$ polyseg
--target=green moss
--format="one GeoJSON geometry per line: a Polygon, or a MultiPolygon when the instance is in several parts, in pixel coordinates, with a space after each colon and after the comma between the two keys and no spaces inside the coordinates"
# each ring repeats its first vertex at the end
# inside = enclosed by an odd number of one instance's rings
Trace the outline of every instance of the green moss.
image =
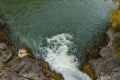
{"type": "Polygon", "coordinates": [[[117,3],[120,3],[120,0],[113,0],[114,2],[118,4],[118,8],[111,11],[111,17],[109,21],[111,22],[112,26],[110,29],[116,32],[120,32],[120,4],[117,3]]]}
{"type": "Polygon", "coordinates": [[[118,35],[118,36],[114,38],[114,42],[113,43],[115,44],[116,50],[117,50],[115,54],[117,55],[120,60],[120,35],[118,35]]]}
{"type": "Polygon", "coordinates": [[[110,21],[112,24],[111,30],[112,30],[116,32],[120,32],[120,10],[118,9],[114,10],[111,11],[111,16],[110,21]]]}
{"type": "Polygon", "coordinates": [[[115,45],[115,46],[117,49],[120,48],[120,35],[119,35],[115,37],[113,42],[115,45]]]}
{"type": "Polygon", "coordinates": [[[89,65],[88,64],[84,64],[83,69],[83,71],[89,75],[92,79],[92,80],[96,80],[95,77],[95,75],[93,71],[89,65]]]}
{"type": "Polygon", "coordinates": [[[54,73],[53,72],[52,77],[56,80],[61,80],[62,78],[62,76],[54,73]]]}
{"type": "Polygon", "coordinates": [[[4,68],[5,70],[9,70],[11,67],[9,63],[7,62],[5,63],[4,64],[4,68]]]}
{"type": "Polygon", "coordinates": [[[120,50],[119,50],[114,54],[116,54],[119,59],[120,59],[120,50]]]}
{"type": "Polygon", "coordinates": [[[112,0],[116,3],[120,2],[120,0],[112,0]]]}
{"type": "MultiPolygon", "coordinates": [[[[116,4],[117,2],[118,8],[111,11],[111,15],[110,22],[112,24],[110,28],[112,31],[116,32],[120,32],[120,0],[113,0],[116,4]]],[[[120,36],[119,35],[115,37],[113,42],[115,45],[117,51],[116,51],[115,55],[117,55],[120,60],[120,36]]]]}
{"type": "Polygon", "coordinates": [[[120,32],[120,27],[118,26],[116,27],[110,27],[111,30],[115,32],[120,32]]]}
{"type": "Polygon", "coordinates": [[[116,27],[114,28],[111,29],[116,32],[120,32],[120,27],[116,27]]]}

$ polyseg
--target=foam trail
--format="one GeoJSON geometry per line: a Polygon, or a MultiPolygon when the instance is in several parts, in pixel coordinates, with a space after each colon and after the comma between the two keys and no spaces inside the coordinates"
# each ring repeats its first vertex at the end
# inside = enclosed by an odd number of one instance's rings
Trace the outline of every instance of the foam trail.
{"type": "Polygon", "coordinates": [[[45,55],[44,53],[44,58],[49,64],[52,70],[56,71],[58,73],[62,74],[64,78],[64,80],[91,80],[88,76],[88,75],[84,73],[77,68],[78,62],[76,59],[78,59],[73,55],[68,55],[70,52],[69,53],[70,47],[71,46],[74,44],[71,40],[72,38],[72,36],[68,34],[61,34],[54,36],[50,38],[47,38],[47,40],[48,44],[50,45],[45,48],[47,53],[45,55]]]}

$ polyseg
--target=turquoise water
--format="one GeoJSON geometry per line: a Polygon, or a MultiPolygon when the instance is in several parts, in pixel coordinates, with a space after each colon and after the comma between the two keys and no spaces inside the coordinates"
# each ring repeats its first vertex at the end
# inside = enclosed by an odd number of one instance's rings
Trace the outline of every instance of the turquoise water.
{"type": "Polygon", "coordinates": [[[108,23],[109,15],[110,10],[113,8],[113,4],[111,0],[105,0],[107,1],[101,0],[30,0],[32,1],[26,0],[0,0],[0,14],[4,14],[7,19],[9,24],[11,25],[11,29],[14,30],[14,38],[12,35],[12,42],[20,45],[23,46],[23,45],[29,47],[35,53],[40,53],[40,51],[38,47],[45,46],[47,45],[46,41],[46,37],[49,37],[54,36],[58,34],[66,33],[70,34],[74,37],[73,40],[75,43],[79,54],[76,54],[80,60],[81,58],[81,57],[85,55],[84,52],[86,48],[87,47],[98,41],[104,31],[106,27],[106,23],[108,23]]]}
{"type": "Polygon", "coordinates": [[[20,46],[24,46],[30,48],[33,52],[34,56],[38,58],[42,58],[47,61],[48,61],[51,67],[51,69],[56,71],[57,72],[62,74],[66,80],[74,79],[75,80],[90,80],[89,77],[85,77],[87,76],[78,70],[80,69],[77,68],[80,63],[84,58],[86,54],[85,53],[86,48],[87,48],[95,43],[99,41],[99,40],[102,36],[102,34],[105,30],[107,27],[108,22],[109,18],[109,14],[110,10],[115,6],[111,0],[60,0],[0,0],[0,14],[4,14],[13,32],[11,35],[11,39],[12,43],[13,43],[20,46]],[[73,36],[72,37],[69,41],[69,36],[73,36]],[[60,63],[58,62],[61,61],[60,63]],[[69,74],[72,73],[74,74],[69,74]]]}

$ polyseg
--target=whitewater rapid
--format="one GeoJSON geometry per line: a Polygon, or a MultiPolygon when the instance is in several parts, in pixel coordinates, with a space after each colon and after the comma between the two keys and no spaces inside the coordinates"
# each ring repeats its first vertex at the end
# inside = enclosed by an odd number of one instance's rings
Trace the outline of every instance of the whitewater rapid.
{"type": "Polygon", "coordinates": [[[49,63],[51,70],[56,71],[54,72],[59,73],[63,75],[64,79],[65,80],[91,80],[89,76],[78,69],[78,66],[79,64],[76,56],[72,53],[70,53],[74,51],[70,51],[70,50],[74,44],[72,41],[72,36],[69,34],[60,34],[55,36],[54,36],[50,38],[48,38],[46,39],[48,44],[48,46],[44,48],[45,52],[46,52],[43,56],[43,57],[45,60],[46,61],[49,63]]]}

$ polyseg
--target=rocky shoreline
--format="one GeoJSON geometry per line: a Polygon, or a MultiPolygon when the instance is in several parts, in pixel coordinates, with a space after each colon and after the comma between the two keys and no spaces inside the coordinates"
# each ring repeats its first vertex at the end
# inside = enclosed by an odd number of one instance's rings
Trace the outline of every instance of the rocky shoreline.
{"type": "Polygon", "coordinates": [[[18,47],[13,45],[9,45],[9,39],[8,34],[9,36],[9,30],[6,26],[7,23],[4,23],[2,19],[0,17],[0,80],[63,80],[62,76],[60,74],[56,74],[56,73],[50,71],[48,63],[39,59],[39,60],[34,58],[33,56],[32,58],[30,51],[27,49],[18,47]]]}
{"type": "Polygon", "coordinates": [[[119,75],[120,71],[120,61],[117,55],[115,55],[116,49],[114,44],[114,40],[115,38],[113,37],[118,36],[120,36],[120,35],[116,35],[119,33],[114,33],[113,31],[109,29],[107,32],[108,36],[109,36],[110,40],[107,46],[103,47],[100,51],[99,53],[101,56],[101,58],[95,59],[90,59],[88,63],[93,72],[94,72],[95,78],[94,80],[120,80],[120,73],[119,75]]]}
{"type": "MultiPolygon", "coordinates": [[[[83,67],[83,71],[87,73],[88,73],[89,77],[90,75],[92,79],[95,80],[120,80],[120,15],[119,17],[120,13],[120,6],[119,2],[120,4],[119,0],[115,0],[116,4],[117,2],[118,8],[112,11],[111,14],[110,22],[111,24],[109,28],[106,33],[106,34],[108,37],[107,41],[108,39],[109,41],[108,40],[107,45],[101,48],[99,52],[100,53],[95,52],[96,48],[94,47],[92,48],[94,49],[92,49],[94,54],[93,54],[87,55],[87,58],[90,57],[92,58],[87,59],[87,60],[84,65],[83,67]],[[97,56],[101,56],[97,58],[95,56],[97,55],[97,56]],[[92,55],[92,57],[90,56],[92,55]]],[[[106,41],[103,41],[103,45],[104,43],[106,41]]],[[[100,46],[97,46],[97,50],[98,48],[100,46]]]]}

